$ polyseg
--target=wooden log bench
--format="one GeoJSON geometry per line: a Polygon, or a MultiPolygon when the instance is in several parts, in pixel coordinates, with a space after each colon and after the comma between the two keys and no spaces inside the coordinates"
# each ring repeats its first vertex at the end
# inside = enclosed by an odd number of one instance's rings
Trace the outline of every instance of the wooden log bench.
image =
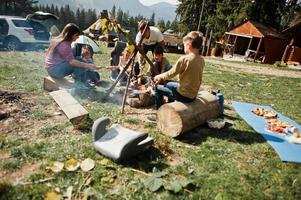
{"type": "Polygon", "coordinates": [[[213,119],[218,117],[222,114],[221,109],[216,96],[206,91],[200,91],[198,96],[196,100],[190,103],[184,103],[176,101],[174,102],[165,104],[160,107],[157,113],[157,126],[160,131],[164,134],[169,136],[174,137],[186,132],[203,124],[209,119],[213,119]]]}
{"type": "Polygon", "coordinates": [[[65,114],[73,125],[76,127],[74,128],[80,128],[84,127],[86,123],[89,118],[89,114],[87,110],[82,106],[81,106],[79,102],[75,99],[65,90],[58,90],[56,91],[50,92],[50,94],[55,101],[65,114]]]}
{"type": "Polygon", "coordinates": [[[44,81],[43,86],[46,91],[50,92],[62,89],[69,89],[73,88],[74,84],[73,80],[66,78],[60,79],[56,79],[49,76],[45,77],[44,76],[44,81]]]}

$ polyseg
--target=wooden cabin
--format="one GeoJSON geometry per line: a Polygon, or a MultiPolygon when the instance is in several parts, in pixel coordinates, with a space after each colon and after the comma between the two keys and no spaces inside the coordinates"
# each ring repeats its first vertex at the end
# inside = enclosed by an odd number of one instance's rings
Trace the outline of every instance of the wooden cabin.
{"type": "Polygon", "coordinates": [[[224,54],[230,54],[234,56],[237,55],[244,56],[245,59],[259,62],[272,64],[277,61],[281,61],[284,52],[288,41],[285,35],[278,32],[274,29],[266,26],[262,24],[249,20],[247,20],[234,27],[228,32],[225,33],[225,50],[224,54]]]}
{"type": "Polygon", "coordinates": [[[289,45],[288,43],[282,58],[282,62],[289,64],[301,64],[301,22],[300,22],[296,24],[295,25],[288,28],[283,31],[283,34],[287,35],[290,39],[289,45]]]}

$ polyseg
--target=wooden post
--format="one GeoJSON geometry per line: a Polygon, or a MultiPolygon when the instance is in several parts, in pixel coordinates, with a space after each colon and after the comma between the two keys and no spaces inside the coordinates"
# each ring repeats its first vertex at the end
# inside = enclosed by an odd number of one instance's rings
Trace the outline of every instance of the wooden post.
{"type": "Polygon", "coordinates": [[[252,43],[253,37],[251,37],[249,42],[247,50],[248,49],[250,49],[252,43]]]}
{"type": "Polygon", "coordinates": [[[237,40],[238,36],[236,34],[233,46],[233,47],[232,51],[233,49],[232,55],[232,57],[235,51],[237,40]]]}
{"type": "Polygon", "coordinates": [[[201,23],[203,12],[205,1],[206,0],[203,0],[202,5],[201,11],[198,24],[198,29],[196,30],[200,31],[201,23]]]}
{"type": "Polygon", "coordinates": [[[291,46],[292,46],[294,42],[294,38],[292,38],[292,39],[288,45],[287,45],[281,60],[282,60],[283,63],[284,61],[284,64],[287,59],[288,53],[291,48],[291,46]]]}
{"type": "Polygon", "coordinates": [[[208,32],[208,28],[206,28],[205,39],[203,42],[203,45],[201,55],[204,55],[205,51],[205,47],[207,44],[207,38],[208,32]]]}
{"type": "Polygon", "coordinates": [[[124,109],[125,105],[128,92],[128,90],[130,83],[133,73],[135,62],[133,59],[132,63],[132,67],[129,75],[128,75],[126,87],[123,98],[122,103],[122,107],[121,111],[122,115],[124,113],[124,109]]]}
{"type": "Polygon", "coordinates": [[[211,42],[213,31],[211,30],[210,32],[209,41],[207,49],[207,51],[206,55],[209,56],[210,56],[209,53],[210,48],[211,44],[211,42]]]}
{"type": "Polygon", "coordinates": [[[257,58],[258,54],[258,53],[260,49],[263,39],[263,37],[261,37],[258,45],[256,51],[254,58],[253,62],[254,60],[254,63],[257,58]]]}

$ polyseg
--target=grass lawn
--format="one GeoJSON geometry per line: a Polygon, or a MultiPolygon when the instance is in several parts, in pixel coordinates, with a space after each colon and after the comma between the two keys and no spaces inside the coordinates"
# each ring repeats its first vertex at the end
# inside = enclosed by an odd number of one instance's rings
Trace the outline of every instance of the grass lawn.
{"type": "MultiPolygon", "coordinates": [[[[114,123],[119,123],[126,127],[147,132],[156,140],[152,148],[130,160],[117,164],[107,159],[96,152],[92,144],[91,129],[76,130],[64,115],[59,115],[57,106],[48,93],[42,89],[42,81],[47,72],[43,69],[44,52],[0,52],[0,92],[6,91],[14,96],[15,102],[8,108],[8,104],[0,100],[0,109],[6,109],[11,111],[11,116],[5,120],[0,120],[0,199],[44,199],[47,192],[55,191],[62,196],[72,187],[72,196],[81,199],[88,197],[92,199],[250,199],[301,199],[301,164],[283,163],[272,148],[263,138],[249,127],[231,108],[230,104],[231,100],[238,100],[260,104],[270,105],[277,111],[301,124],[301,78],[287,78],[244,73],[235,71],[224,70],[220,65],[206,64],[203,82],[213,90],[219,89],[223,92],[226,103],[226,111],[225,118],[230,124],[222,130],[209,129],[205,124],[184,135],[178,140],[162,135],[153,124],[145,122],[143,116],[147,111],[140,113],[136,110],[126,107],[126,114],[120,114],[120,106],[115,102],[92,101],[84,96],[76,97],[89,112],[93,120],[103,116],[109,116],[114,123]],[[74,172],[62,171],[56,174],[45,169],[53,161],[65,161],[71,158],[82,160],[89,157],[96,161],[96,167],[88,173],[78,170],[74,172]]],[[[109,65],[109,50],[103,47],[103,54],[93,56],[97,65],[109,65]]],[[[179,55],[167,54],[171,63],[175,63],[179,55]]],[[[103,79],[107,79],[107,71],[101,71],[103,79]]]]}

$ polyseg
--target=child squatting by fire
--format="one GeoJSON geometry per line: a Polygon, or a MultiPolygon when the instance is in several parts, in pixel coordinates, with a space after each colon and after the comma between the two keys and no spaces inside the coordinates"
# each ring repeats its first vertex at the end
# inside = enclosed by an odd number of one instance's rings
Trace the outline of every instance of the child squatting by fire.
{"type": "MultiPolygon", "coordinates": [[[[126,102],[132,107],[143,107],[147,106],[154,105],[155,101],[154,96],[154,89],[153,78],[157,75],[167,71],[172,67],[167,59],[164,55],[164,48],[159,45],[157,45],[154,50],[153,65],[154,65],[153,69],[150,65],[146,77],[140,74],[139,64],[136,63],[134,67],[134,75],[137,79],[131,82],[130,93],[129,97],[126,102]]],[[[128,48],[125,48],[119,60],[119,64],[117,66],[113,66],[107,67],[114,71],[120,73],[129,61],[131,53],[128,48]]],[[[121,79],[120,83],[121,87],[125,85],[131,71],[131,65],[126,71],[125,76],[121,79]]],[[[116,80],[111,80],[114,81],[116,80]]]]}
{"type": "MultiPolygon", "coordinates": [[[[100,83],[100,76],[98,72],[89,70],[86,70],[85,72],[78,75],[74,79],[80,82],[88,84],[92,86],[95,85],[99,85],[100,83]]],[[[86,63],[94,63],[91,50],[89,46],[87,45],[83,45],[81,51],[81,55],[74,58],[77,60],[86,63]]]]}

